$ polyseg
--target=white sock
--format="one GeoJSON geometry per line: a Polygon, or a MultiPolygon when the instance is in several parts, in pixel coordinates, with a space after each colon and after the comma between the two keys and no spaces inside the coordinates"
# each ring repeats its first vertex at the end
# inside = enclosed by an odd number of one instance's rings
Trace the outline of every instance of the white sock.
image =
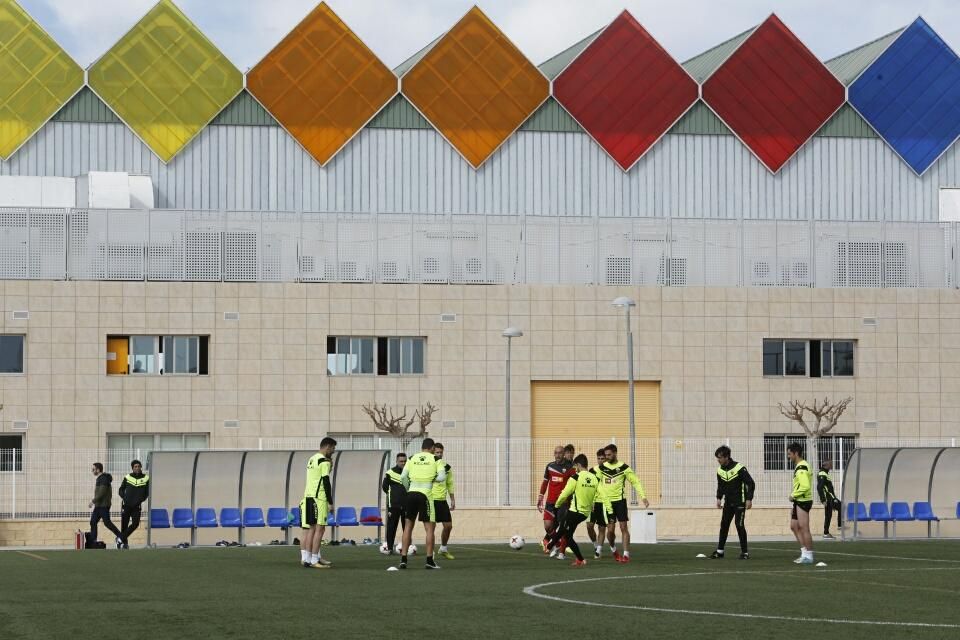
{"type": "Polygon", "coordinates": [[[307,562],[310,560],[310,556],[309,552],[303,550],[302,549],[300,553],[301,555],[301,562],[307,562]]]}
{"type": "Polygon", "coordinates": [[[719,555],[724,555],[724,550],[722,549],[717,549],[716,553],[719,555]]]}
{"type": "Polygon", "coordinates": [[[320,558],[319,554],[311,554],[310,559],[311,564],[316,564],[320,558]]]}
{"type": "Polygon", "coordinates": [[[813,553],[812,549],[808,549],[803,551],[803,557],[813,560],[813,553]]]}
{"type": "Polygon", "coordinates": [[[623,557],[628,558],[630,557],[630,555],[629,551],[625,550],[623,553],[623,557]]]}
{"type": "Polygon", "coordinates": [[[440,550],[441,553],[443,553],[447,552],[447,546],[445,545],[441,545],[439,550],[440,550]]]}
{"type": "Polygon", "coordinates": [[[602,552],[602,545],[595,545],[595,551],[598,553],[602,552]]]}

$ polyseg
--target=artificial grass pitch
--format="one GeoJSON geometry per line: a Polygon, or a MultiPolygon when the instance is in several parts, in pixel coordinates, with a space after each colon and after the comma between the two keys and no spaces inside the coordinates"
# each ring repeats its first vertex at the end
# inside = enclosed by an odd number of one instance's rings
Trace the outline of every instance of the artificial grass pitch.
{"type": "Polygon", "coordinates": [[[816,560],[828,563],[828,567],[794,566],[795,544],[756,543],[750,561],[738,561],[735,546],[722,562],[694,557],[711,551],[711,545],[667,544],[634,547],[631,564],[615,564],[608,555],[582,569],[544,557],[535,544],[515,553],[506,545],[451,545],[456,560],[438,560],[444,569],[435,573],[423,570],[423,556],[413,556],[406,572],[386,572],[399,558],[382,556],[376,547],[324,547],[325,556],[335,564],[331,570],[302,569],[296,547],[117,550],[0,552],[0,639],[95,636],[102,638],[372,638],[389,637],[508,638],[541,638],[612,633],[675,640],[715,637],[720,629],[743,638],[788,638],[841,633],[843,638],[960,638],[960,541],[820,543],[816,560]]]}

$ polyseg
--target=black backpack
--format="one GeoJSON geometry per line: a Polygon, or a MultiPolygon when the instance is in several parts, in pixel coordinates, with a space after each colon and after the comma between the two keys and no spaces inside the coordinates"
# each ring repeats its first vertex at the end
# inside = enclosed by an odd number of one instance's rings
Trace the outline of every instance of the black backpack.
{"type": "Polygon", "coordinates": [[[89,531],[84,534],[85,543],[84,548],[87,549],[106,549],[106,545],[104,542],[95,540],[89,531]]]}

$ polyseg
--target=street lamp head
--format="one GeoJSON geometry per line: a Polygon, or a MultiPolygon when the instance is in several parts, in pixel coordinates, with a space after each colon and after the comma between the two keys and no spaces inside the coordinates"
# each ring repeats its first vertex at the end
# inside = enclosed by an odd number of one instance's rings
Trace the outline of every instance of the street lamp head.
{"type": "Polygon", "coordinates": [[[519,328],[513,327],[509,327],[502,331],[502,336],[506,338],[517,338],[523,336],[523,332],[519,328]]]}
{"type": "Polygon", "coordinates": [[[621,296],[612,301],[612,305],[616,307],[627,307],[627,308],[636,306],[636,302],[632,299],[625,296],[621,296]]]}

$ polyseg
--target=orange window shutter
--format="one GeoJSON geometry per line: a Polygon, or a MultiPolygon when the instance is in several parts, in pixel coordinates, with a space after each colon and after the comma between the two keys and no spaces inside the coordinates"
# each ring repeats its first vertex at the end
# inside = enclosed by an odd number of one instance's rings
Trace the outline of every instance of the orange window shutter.
{"type": "Polygon", "coordinates": [[[111,337],[107,339],[107,350],[106,371],[107,375],[126,375],[128,371],[129,338],[125,337],[111,337]]]}

